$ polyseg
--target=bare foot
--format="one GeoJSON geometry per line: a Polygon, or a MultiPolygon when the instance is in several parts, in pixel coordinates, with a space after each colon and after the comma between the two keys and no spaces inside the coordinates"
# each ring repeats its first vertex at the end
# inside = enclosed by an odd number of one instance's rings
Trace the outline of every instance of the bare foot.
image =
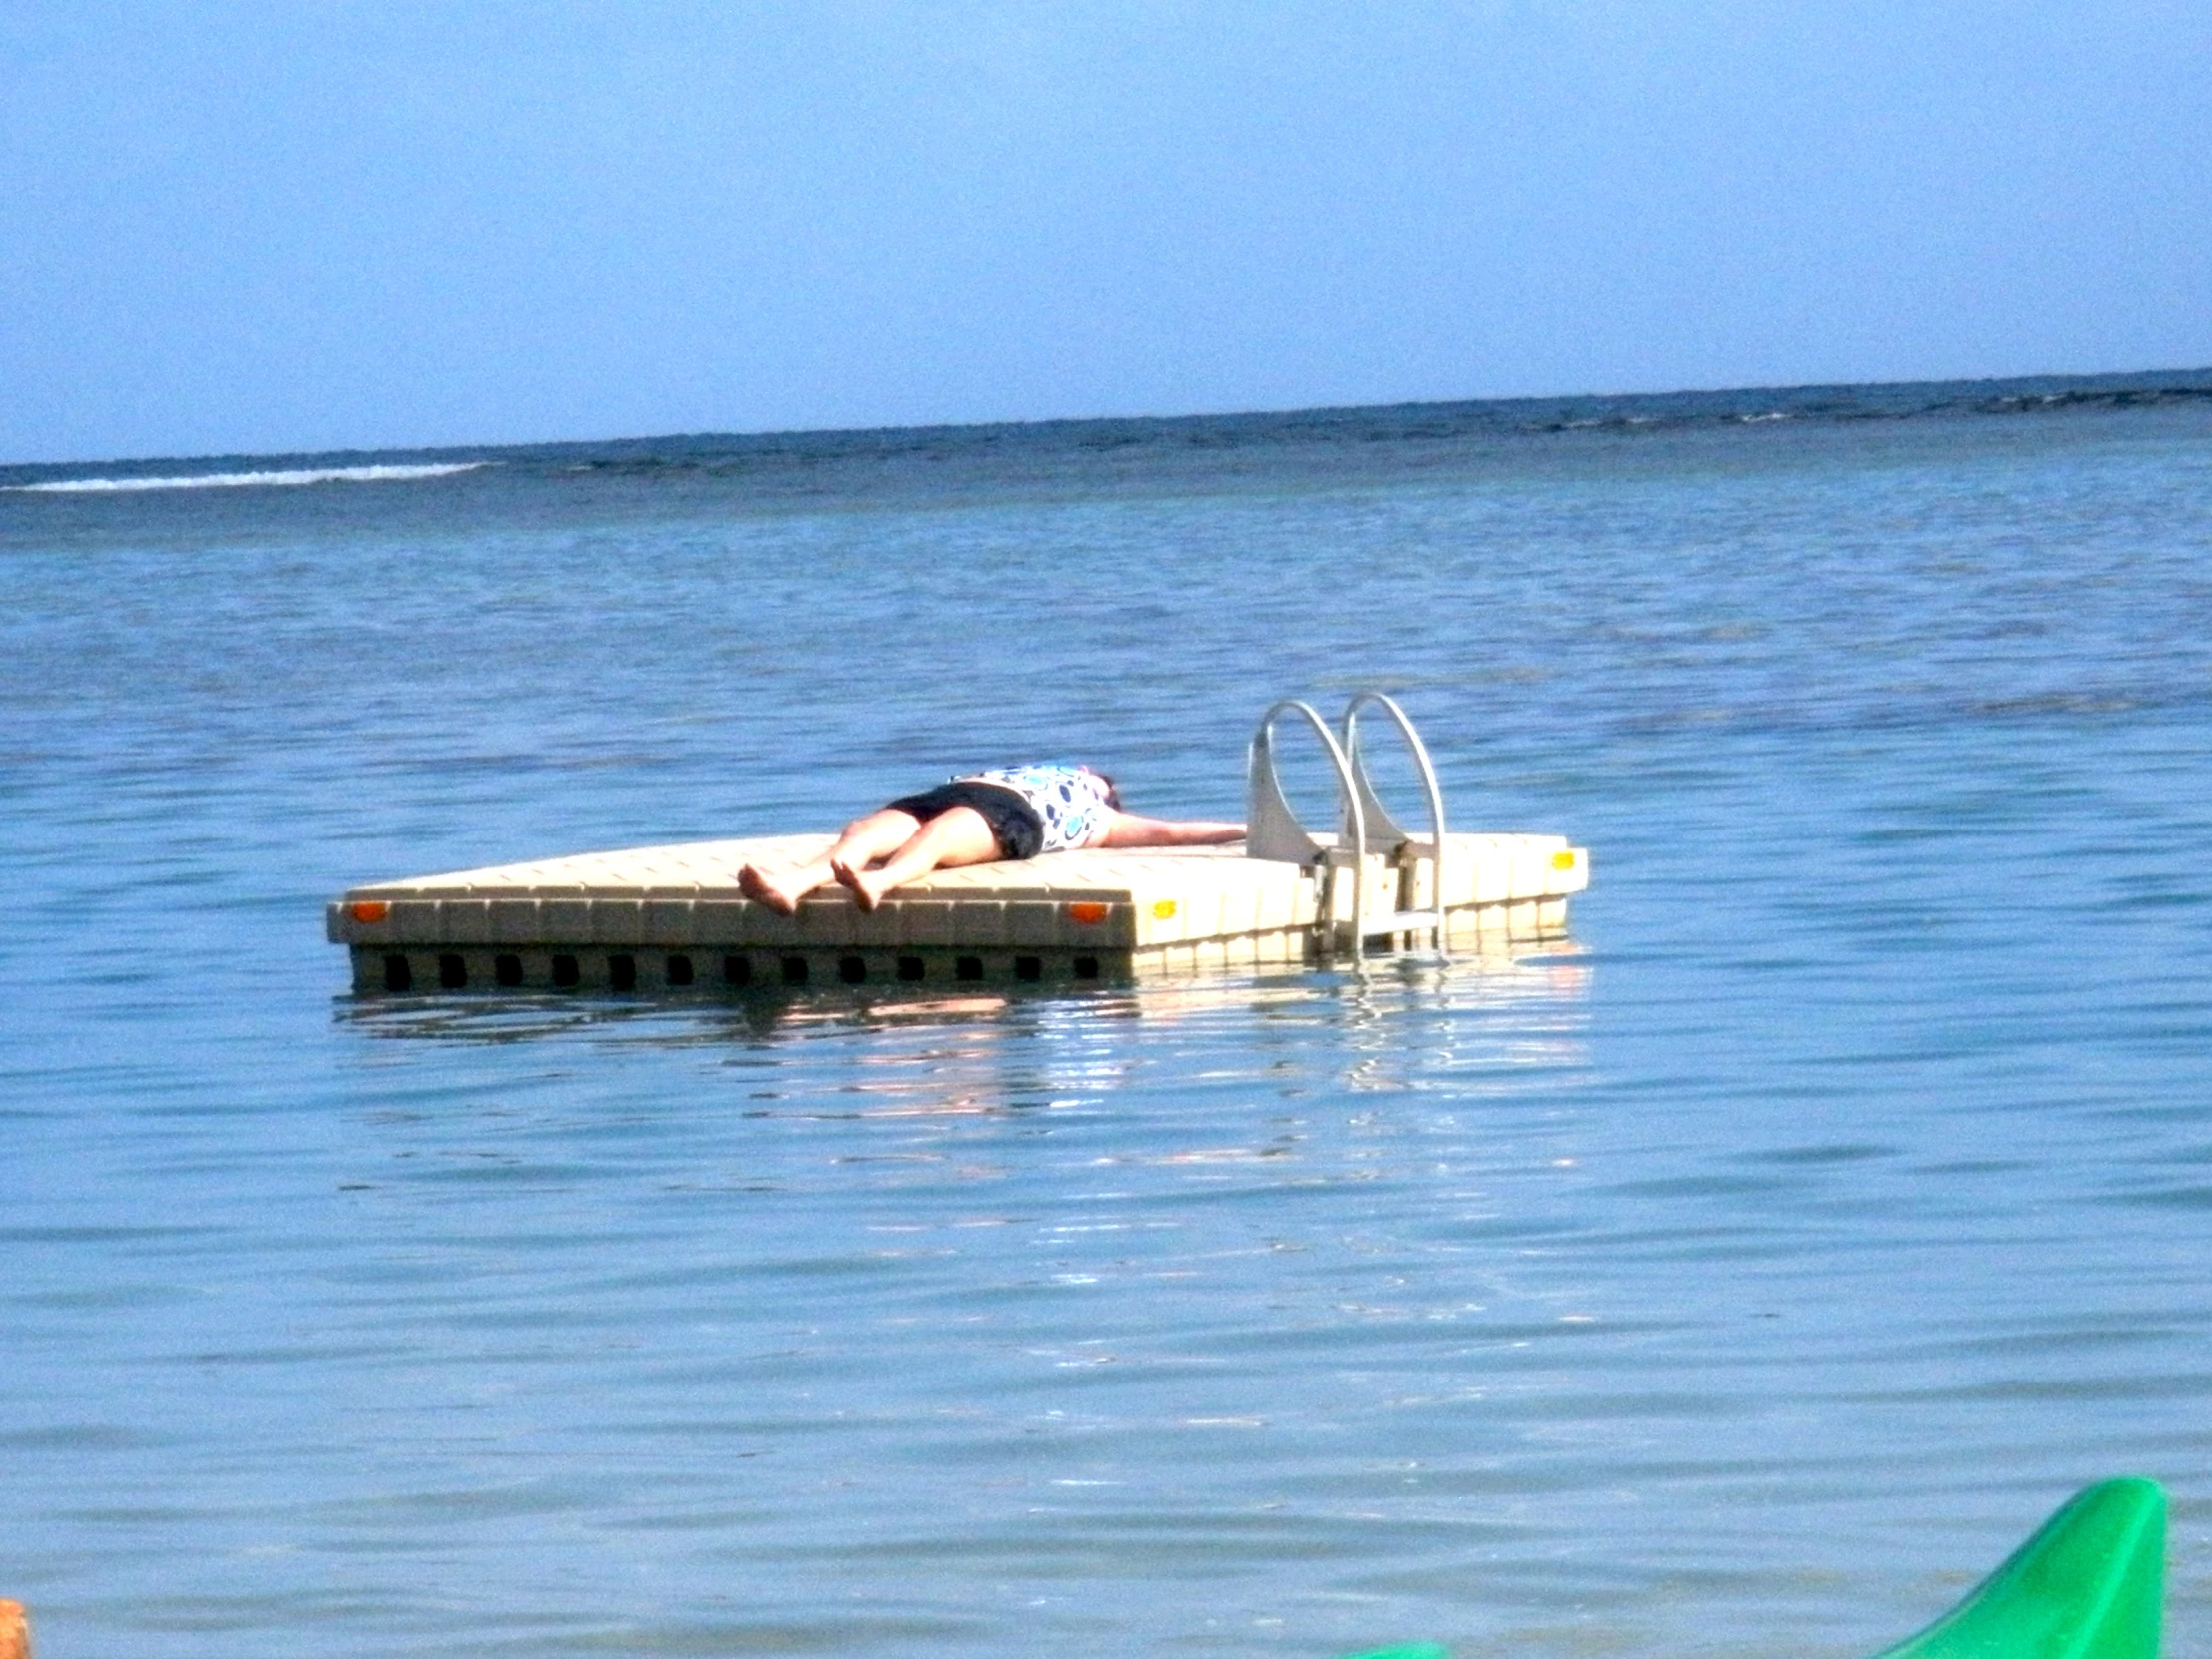
{"type": "Polygon", "coordinates": [[[854,893],[857,906],[862,910],[872,912],[878,908],[886,886],[875,873],[859,868],[849,860],[832,859],[832,869],[836,879],[854,893]]]}
{"type": "Polygon", "coordinates": [[[794,890],[793,871],[769,871],[750,863],[741,868],[738,879],[741,891],[747,896],[784,915],[794,914],[807,889],[794,890]]]}

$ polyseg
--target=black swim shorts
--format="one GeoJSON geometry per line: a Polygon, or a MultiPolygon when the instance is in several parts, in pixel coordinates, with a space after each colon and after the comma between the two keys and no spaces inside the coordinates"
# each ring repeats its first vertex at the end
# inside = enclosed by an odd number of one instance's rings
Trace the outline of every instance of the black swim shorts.
{"type": "Polygon", "coordinates": [[[1020,793],[999,786],[963,780],[887,803],[888,809],[906,812],[925,824],[953,808],[966,807],[978,812],[988,824],[1003,859],[1024,860],[1036,856],[1043,844],[1044,825],[1034,807],[1020,793]]]}

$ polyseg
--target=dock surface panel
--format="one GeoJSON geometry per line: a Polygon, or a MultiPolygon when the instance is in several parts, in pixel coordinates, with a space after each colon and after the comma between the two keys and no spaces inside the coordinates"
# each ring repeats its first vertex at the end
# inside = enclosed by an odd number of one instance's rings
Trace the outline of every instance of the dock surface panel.
{"type": "MultiPolygon", "coordinates": [[[[350,948],[355,988],[366,991],[526,988],[649,990],[773,984],[1070,982],[1312,961],[1328,953],[1351,909],[1349,872],[1340,872],[1332,894],[1316,869],[1244,856],[1240,846],[1136,850],[1088,849],[937,871],[890,894],[875,912],[862,911],[844,888],[827,886],[785,917],[739,892],[741,866],[798,864],[830,844],[827,834],[696,842],[576,855],[354,887],[327,907],[328,938],[350,948]]],[[[1453,834],[1447,838],[1445,901],[1452,948],[1491,950],[1564,932],[1568,895],[1587,887],[1588,855],[1555,834],[1453,834]]],[[[1432,864],[1378,854],[1369,858],[1367,909],[1384,912],[1432,907],[1432,864]]]]}

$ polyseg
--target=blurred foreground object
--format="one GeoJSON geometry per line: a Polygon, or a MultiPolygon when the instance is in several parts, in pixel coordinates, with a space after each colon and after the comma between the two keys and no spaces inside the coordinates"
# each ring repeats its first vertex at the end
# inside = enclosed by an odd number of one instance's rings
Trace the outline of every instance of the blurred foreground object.
{"type": "MultiPolygon", "coordinates": [[[[1876,1655],[1873,1659],[2157,1659],[2161,1632],[2165,1502],[2161,1487],[2144,1478],[2117,1478],[2092,1485],[2077,1494],[1957,1606],[1915,1636],[1876,1655]]],[[[1415,1644],[1366,1652],[1354,1659],[1447,1659],[1446,1650],[1433,1644],[1415,1644]]]]}

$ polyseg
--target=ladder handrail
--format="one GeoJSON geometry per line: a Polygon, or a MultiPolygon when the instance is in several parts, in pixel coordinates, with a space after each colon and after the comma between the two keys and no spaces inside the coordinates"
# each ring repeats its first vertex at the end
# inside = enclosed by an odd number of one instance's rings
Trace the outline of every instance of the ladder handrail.
{"type": "Polygon", "coordinates": [[[1439,954],[1445,950],[1447,937],[1445,862],[1448,842],[1440,786],[1425,745],[1401,706],[1389,695],[1370,688],[1354,693],[1342,717],[1343,744],[1354,789],[1346,800],[1359,808],[1364,827],[1372,826],[1401,848],[1412,839],[1378,798],[1360,752],[1357,719],[1363,706],[1380,707],[1399,729],[1416,763],[1427,799],[1432,827],[1434,944],[1439,954]]]}
{"type": "Polygon", "coordinates": [[[1248,749],[1247,856],[1291,862],[1330,871],[1322,899],[1325,918],[1333,922],[1335,869],[1342,866],[1344,848],[1325,847],[1300,824],[1283,794],[1274,759],[1274,727],[1280,717],[1294,712],[1304,718],[1321,742],[1336,775],[1345,826],[1349,832],[1353,878],[1352,951],[1356,958],[1364,953],[1365,891],[1367,821],[1350,761],[1332,729],[1310,705],[1298,699],[1283,699],[1270,706],[1263,716],[1248,749]]]}

